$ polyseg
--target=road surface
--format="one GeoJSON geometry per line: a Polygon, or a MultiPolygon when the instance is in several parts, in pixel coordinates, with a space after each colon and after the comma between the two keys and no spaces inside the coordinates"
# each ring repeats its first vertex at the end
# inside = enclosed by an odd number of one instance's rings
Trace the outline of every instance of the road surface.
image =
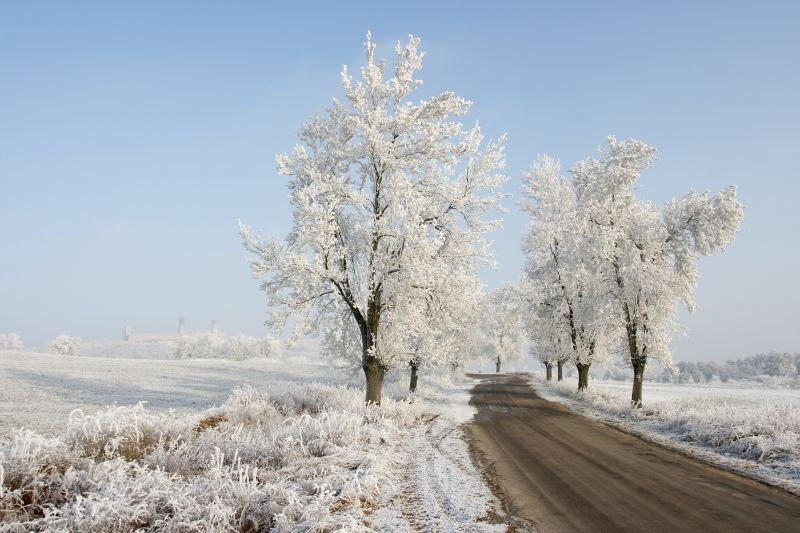
{"type": "Polygon", "coordinates": [[[710,466],[571,412],[565,407],[538,397],[521,375],[472,375],[482,380],[472,390],[471,404],[478,408],[474,422],[467,426],[467,433],[493,487],[505,504],[510,514],[518,520],[517,529],[535,528],[540,532],[729,532],[800,532],[800,498],[785,492],[710,466]]]}

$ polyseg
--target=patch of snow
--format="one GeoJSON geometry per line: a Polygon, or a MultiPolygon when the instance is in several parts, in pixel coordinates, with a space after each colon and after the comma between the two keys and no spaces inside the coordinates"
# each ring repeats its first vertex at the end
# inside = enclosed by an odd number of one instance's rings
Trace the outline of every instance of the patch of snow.
{"type": "Polygon", "coordinates": [[[416,428],[406,447],[409,466],[401,483],[400,508],[406,511],[404,517],[414,530],[476,532],[506,531],[507,525],[489,522],[491,516],[497,516],[502,513],[500,504],[472,463],[460,424],[447,414],[427,416],[426,423],[416,428]]]}
{"type": "Polygon", "coordinates": [[[477,412],[477,408],[469,404],[471,397],[470,390],[475,384],[474,380],[458,375],[446,375],[427,376],[416,396],[443,413],[453,421],[460,424],[470,422],[477,412]]]}
{"type": "Polygon", "coordinates": [[[90,413],[111,404],[132,405],[143,401],[150,411],[174,409],[180,413],[194,413],[224,403],[235,386],[248,385],[260,388],[283,382],[329,382],[339,378],[325,364],[305,358],[286,361],[255,359],[241,361],[223,360],[149,360],[72,356],[26,352],[0,351],[0,436],[12,428],[27,427],[42,433],[57,433],[63,430],[69,413],[76,408],[90,413]]]}

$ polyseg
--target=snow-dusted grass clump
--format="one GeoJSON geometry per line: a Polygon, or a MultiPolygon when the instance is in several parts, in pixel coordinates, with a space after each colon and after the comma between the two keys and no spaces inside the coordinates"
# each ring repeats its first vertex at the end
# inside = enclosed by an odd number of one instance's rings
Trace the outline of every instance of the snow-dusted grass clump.
{"type": "Polygon", "coordinates": [[[684,387],[680,385],[648,385],[655,389],[649,398],[646,389],[644,409],[631,408],[629,388],[612,383],[594,382],[587,391],[578,392],[573,382],[552,383],[543,382],[540,377],[533,377],[537,392],[548,399],[564,403],[578,411],[666,444],[670,444],[695,453],[706,459],[721,463],[760,478],[786,486],[800,492],[800,401],[783,391],[773,391],[721,386],[713,387],[684,387]]]}
{"type": "Polygon", "coordinates": [[[395,490],[391,477],[397,444],[403,432],[420,421],[420,406],[387,398],[381,407],[365,406],[362,390],[318,384],[284,384],[260,392],[250,387],[238,388],[224,405],[197,415],[179,416],[169,412],[153,413],[141,406],[113,407],[92,416],[75,411],[63,436],[47,438],[23,429],[0,444],[0,529],[20,530],[118,531],[145,530],[184,531],[220,531],[368,529],[369,515],[378,504],[379,497],[395,490]]]}

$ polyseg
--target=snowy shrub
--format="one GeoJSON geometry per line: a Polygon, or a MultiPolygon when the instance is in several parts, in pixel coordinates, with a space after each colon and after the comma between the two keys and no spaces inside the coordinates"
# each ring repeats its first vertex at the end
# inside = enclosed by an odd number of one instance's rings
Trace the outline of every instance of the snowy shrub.
{"type": "Polygon", "coordinates": [[[15,351],[19,351],[23,349],[23,343],[21,337],[15,333],[8,333],[4,334],[0,334],[0,349],[10,350],[15,351]]]}
{"type": "Polygon", "coordinates": [[[276,358],[281,356],[282,352],[282,345],[280,339],[274,337],[268,336],[263,339],[260,344],[260,353],[262,357],[269,358],[276,358]]]}
{"type": "Polygon", "coordinates": [[[280,340],[269,337],[261,339],[244,335],[232,336],[221,333],[212,332],[198,335],[184,336],[179,339],[175,351],[175,357],[179,359],[228,359],[241,360],[260,357],[276,357],[280,352],[280,340]]]}
{"type": "Polygon", "coordinates": [[[212,332],[199,335],[182,337],[178,342],[176,353],[177,359],[200,358],[227,358],[227,348],[224,335],[220,333],[214,333],[212,332]]]}
{"type": "Polygon", "coordinates": [[[63,355],[77,355],[78,347],[81,341],[81,338],[61,334],[48,344],[49,346],[55,353],[63,355]]]}
{"type": "Polygon", "coordinates": [[[266,391],[238,388],[223,406],[196,415],[179,417],[173,413],[151,413],[142,406],[112,407],[91,416],[75,410],[64,435],[49,439],[24,429],[0,443],[0,530],[122,531],[145,530],[174,531],[293,531],[370,530],[364,522],[381,495],[391,495],[397,490],[390,476],[397,467],[397,444],[422,415],[418,405],[384,398],[382,407],[364,405],[362,390],[324,385],[283,384],[266,391]]]}

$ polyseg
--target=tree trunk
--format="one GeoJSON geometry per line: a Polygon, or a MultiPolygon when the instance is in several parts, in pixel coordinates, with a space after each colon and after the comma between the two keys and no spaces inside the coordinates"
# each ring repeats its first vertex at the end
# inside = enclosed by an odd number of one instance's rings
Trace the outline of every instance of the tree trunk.
{"type": "Polygon", "coordinates": [[[385,369],[374,356],[365,356],[363,366],[366,382],[366,403],[369,404],[381,405],[381,399],[382,385],[385,373],[385,369]]]}
{"type": "Polygon", "coordinates": [[[500,373],[501,367],[501,362],[499,358],[498,358],[496,362],[496,373],[500,373]]]}
{"type": "Polygon", "coordinates": [[[633,408],[642,408],[642,392],[643,376],[645,368],[645,363],[642,362],[634,365],[634,377],[632,395],[631,399],[633,408]]]}
{"type": "Polygon", "coordinates": [[[588,388],[590,364],[577,363],[576,365],[578,370],[578,391],[586,390],[588,388]]]}
{"type": "Polygon", "coordinates": [[[563,361],[558,361],[557,364],[557,379],[560,383],[563,379],[563,361]]]}
{"type": "Polygon", "coordinates": [[[626,332],[628,341],[629,351],[632,366],[634,370],[634,377],[631,400],[632,406],[636,408],[642,408],[642,394],[643,376],[647,359],[646,346],[644,346],[640,353],[638,345],[637,334],[638,323],[632,319],[627,304],[623,302],[623,308],[626,319],[626,332]]]}
{"type": "Polygon", "coordinates": [[[418,375],[418,369],[419,365],[414,361],[410,362],[411,371],[410,384],[409,391],[413,393],[417,391],[418,375]]]}
{"type": "Polygon", "coordinates": [[[550,362],[545,362],[544,364],[546,368],[546,377],[547,381],[551,381],[552,379],[552,363],[550,362]]]}

